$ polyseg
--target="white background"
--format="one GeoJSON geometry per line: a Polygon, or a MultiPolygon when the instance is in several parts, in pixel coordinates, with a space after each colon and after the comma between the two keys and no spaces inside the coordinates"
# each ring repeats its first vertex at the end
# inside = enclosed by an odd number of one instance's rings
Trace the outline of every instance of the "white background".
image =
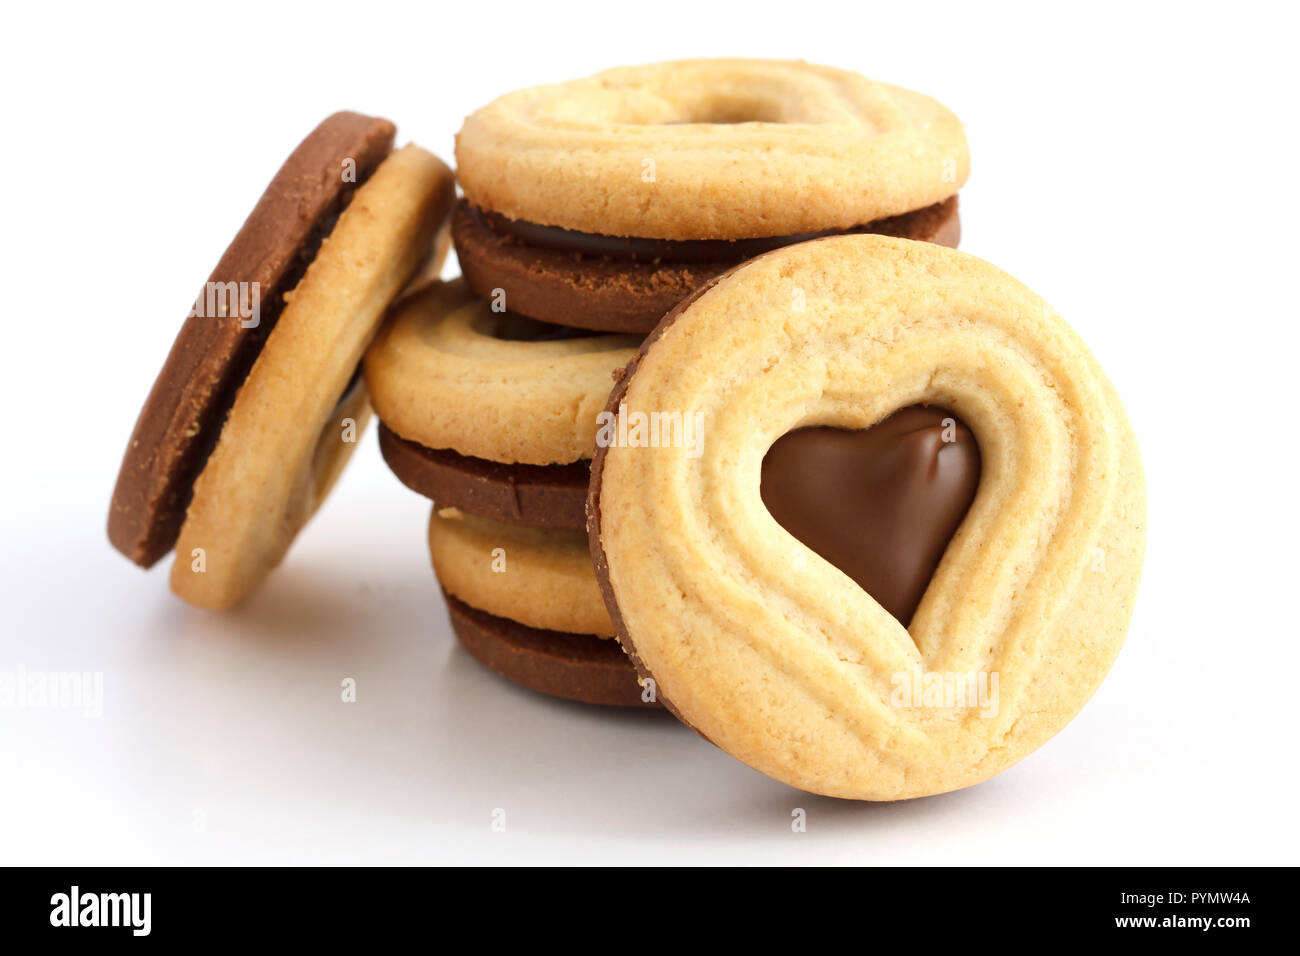
{"type": "Polygon", "coordinates": [[[288,13],[264,3],[131,10],[116,4],[4,15],[4,335],[0,669],[103,671],[105,714],[0,712],[0,863],[427,862],[1296,863],[1297,645],[1297,180],[1295,24],[1286,8],[1234,3],[1212,16],[1184,5],[1092,4],[1067,14],[1050,5],[923,4],[599,3],[583,9],[547,3],[313,4],[288,13]],[[1137,612],[1124,651],[1099,694],[1060,736],[1001,777],[965,792],[899,804],[861,805],[799,794],[746,768],[670,720],[549,701],[493,677],[455,646],[431,573],[423,534],[429,506],[388,474],[369,435],[335,495],[263,590],[226,616],[195,611],[169,596],[166,561],[146,575],[111,550],[103,532],[111,485],[136,412],[194,294],[280,161],[321,117],[343,107],[382,115],[447,160],[462,116],[502,92],[626,63],[713,55],[801,56],[934,94],[967,122],[974,176],[962,193],[963,247],[1025,280],[1081,331],[1118,387],[1141,439],[1150,490],[1149,548],[1137,612]],[[340,680],[358,679],[358,703],[339,703],[340,680]],[[792,808],[807,809],[807,833],[791,833],[792,808]],[[506,810],[506,833],[490,831],[493,809],[506,810]]]}

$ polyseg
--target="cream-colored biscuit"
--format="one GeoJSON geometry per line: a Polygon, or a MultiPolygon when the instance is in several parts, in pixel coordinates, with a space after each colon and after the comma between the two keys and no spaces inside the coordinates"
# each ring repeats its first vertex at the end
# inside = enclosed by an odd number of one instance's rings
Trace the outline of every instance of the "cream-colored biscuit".
{"type": "Polygon", "coordinates": [[[388,305],[425,259],[455,196],[452,172],[434,156],[411,144],[388,157],[352,199],[294,291],[239,392],[213,452],[194,485],[194,494],[178,539],[171,577],[172,590],[191,604],[218,609],[236,604],[278,564],[295,536],[329,491],[369,415],[364,386],[359,384],[339,401],[388,305]]]}
{"type": "Polygon", "coordinates": [[[738,759],[797,788],[841,797],[885,800],[939,793],[977,783],[1009,767],[1061,729],[1095,692],[1119,650],[1133,609],[1144,548],[1146,490],[1135,438],[1112,385],[1076,333],[1030,290],[985,262],[943,247],[875,236],[853,236],[802,244],[753,260],[708,289],[660,326],[610,400],[632,413],[700,413],[703,439],[697,458],[676,447],[602,447],[593,465],[590,543],[621,642],[684,720],[738,759]],[[760,499],[760,468],[767,450],[782,434],[810,424],[866,429],[897,409],[925,402],[952,410],[974,431],[983,470],[975,502],[949,545],[908,629],[851,580],[781,528],[760,499]]]}
{"type": "Polygon", "coordinates": [[[610,638],[614,632],[593,572],[586,534],[577,530],[531,528],[464,514],[455,508],[434,509],[429,524],[429,547],[437,576],[445,590],[474,608],[537,628],[610,638]]]}
{"type": "Polygon", "coordinates": [[[853,72],[798,62],[751,60],[696,60],[620,68],[575,81],[529,88],[505,95],[468,117],[455,141],[459,182],[472,203],[512,218],[591,233],[673,239],[757,237],[844,229],[929,206],[955,194],[969,176],[969,153],[962,124],[947,108],[923,94],[873,81],[853,72]]]}
{"type": "Polygon", "coordinates": [[[561,464],[593,456],[599,414],[613,385],[612,373],[632,358],[640,336],[587,334],[553,341],[509,340],[499,337],[503,325],[538,327],[542,324],[511,313],[493,311],[491,302],[475,297],[460,279],[434,284],[401,303],[385,323],[365,357],[364,370],[374,405],[385,425],[404,438],[428,447],[506,463],[561,464]]]}

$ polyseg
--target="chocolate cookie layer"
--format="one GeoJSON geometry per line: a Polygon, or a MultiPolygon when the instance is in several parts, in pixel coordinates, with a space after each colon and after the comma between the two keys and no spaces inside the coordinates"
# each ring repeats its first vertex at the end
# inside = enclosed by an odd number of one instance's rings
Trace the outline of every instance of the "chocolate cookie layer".
{"type": "Polygon", "coordinates": [[[126,450],[113,495],[108,522],[109,539],[118,550],[140,566],[149,567],[173,548],[190,500],[192,486],[213,448],[235,397],[284,306],[284,295],[295,287],[353,193],[391,150],[396,127],[385,120],[342,111],[326,119],[297,147],[277,173],[214,270],[205,289],[223,289],[222,302],[229,303],[224,289],[256,289],[259,305],[255,316],[245,318],[224,308],[215,316],[196,308],[185,321],[141,411],[126,450]],[[354,163],[355,175],[344,181],[345,163],[354,163]]]}
{"type": "Polygon", "coordinates": [[[476,610],[444,592],[452,627],[464,648],[479,661],[507,679],[536,691],[571,700],[587,703],[644,708],[660,708],[657,702],[645,702],[634,668],[616,641],[592,636],[536,629],[476,610]]]}
{"type": "Polygon", "coordinates": [[[935,407],[912,406],[898,411],[871,428],[859,431],[825,427],[802,428],[783,436],[772,445],[762,463],[761,498],[771,514],[789,532],[850,577],[907,627],[947,546],[974,499],[981,471],[980,452],[971,431],[948,411],[935,407]]]}
{"type": "Polygon", "coordinates": [[[546,466],[500,463],[462,455],[450,450],[434,450],[402,438],[381,424],[379,428],[380,449],[388,465],[402,482],[416,492],[432,499],[441,507],[454,507],[475,515],[536,527],[585,530],[585,505],[590,472],[590,462],[546,466]]]}
{"type": "MultiPolygon", "coordinates": [[[[823,234],[809,234],[729,241],[701,240],[661,240],[602,236],[515,221],[479,210],[462,199],[452,217],[452,235],[462,270],[469,287],[486,298],[502,288],[508,309],[544,321],[596,330],[648,333],[665,313],[700,286],[752,256],[823,234]]],[[[955,248],[961,235],[956,195],[938,204],[851,230],[929,241],[955,248]]]]}

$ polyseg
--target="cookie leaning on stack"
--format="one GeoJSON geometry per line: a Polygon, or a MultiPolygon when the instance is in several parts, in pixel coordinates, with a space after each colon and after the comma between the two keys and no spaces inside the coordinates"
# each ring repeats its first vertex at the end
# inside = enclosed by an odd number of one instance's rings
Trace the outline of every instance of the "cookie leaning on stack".
{"type": "Polygon", "coordinates": [[[453,175],[438,159],[413,144],[391,153],[395,129],[388,121],[345,112],[328,117],[297,147],[276,175],[217,266],[178,335],[136,423],[114,489],[108,524],[109,540],[129,559],[146,568],[176,547],[171,583],[175,593],[194,605],[220,609],[238,603],[279,563],[295,536],[330,491],[370,414],[367,395],[356,374],[361,357],[388,304],[424,266],[435,271],[447,249],[439,234],[454,197],[453,175]]]}
{"type": "Polygon", "coordinates": [[[1145,541],[1145,487],[1136,440],[1115,390],[1078,335],[1033,292],[980,259],[932,245],[874,236],[828,238],[771,253],[739,268],[670,314],[643,346],[609,401],[624,414],[666,409],[702,417],[705,438],[698,456],[676,447],[601,447],[592,466],[590,543],[608,609],[625,647],[679,717],[739,760],[801,789],[841,797],[886,801],[937,793],[975,784],[1009,767],[1061,729],[1100,685],[1123,641],[1135,600],[1145,541]],[[880,482],[844,482],[841,472],[877,473],[879,446],[868,437],[919,403],[952,410],[978,444],[979,489],[906,621],[861,579],[880,540],[905,539],[875,501],[880,482]],[[809,430],[833,466],[785,475],[791,461],[770,462],[787,439],[802,443],[809,430]],[[802,290],[808,312],[793,323],[789,304],[794,287],[802,290]]]}

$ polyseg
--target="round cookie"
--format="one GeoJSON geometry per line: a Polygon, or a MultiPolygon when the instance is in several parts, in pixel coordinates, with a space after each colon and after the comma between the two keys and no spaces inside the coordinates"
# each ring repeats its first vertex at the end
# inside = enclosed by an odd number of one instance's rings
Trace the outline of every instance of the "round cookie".
{"type": "Polygon", "coordinates": [[[114,489],[108,522],[108,536],[113,546],[142,567],[150,567],[174,547],[195,482],[213,448],[238,391],[285,306],[287,295],[296,285],[357,188],[366,181],[391,150],[396,128],[387,120],[342,111],[327,118],[312,131],[284,162],[212,273],[183,324],[134,426],[114,489]],[[352,177],[342,175],[351,163],[352,177]]]}
{"type": "Polygon", "coordinates": [[[850,228],[933,205],[956,193],[969,174],[969,153],[962,125],[950,111],[925,95],[872,81],[855,73],[796,61],[692,60],[613,69],[588,78],[516,91],[501,97],[468,117],[456,139],[457,174],[466,197],[479,207],[513,219],[587,233],[680,240],[782,236],[850,228]]]}
{"type": "Polygon", "coordinates": [[[392,471],[408,487],[441,505],[499,521],[535,527],[586,531],[585,509],[591,462],[584,460],[565,465],[533,465],[505,464],[461,455],[449,450],[435,450],[403,439],[380,422],[379,441],[381,452],[392,471]]]}
{"type": "Polygon", "coordinates": [[[700,416],[705,442],[696,458],[675,447],[601,447],[593,463],[590,545],[610,613],[625,649],[680,718],[739,760],[800,789],[839,797],[885,800],[935,794],[978,783],[1008,768],[1062,728],[1094,693],[1120,649],[1134,604],[1145,538],[1145,487],[1136,441],[1117,394],[1077,334],[1034,293],[984,261],[933,245],[868,235],[819,240],[767,254],[726,275],[666,316],[611,395],[609,408],[626,416],[665,410],[700,416]],[[763,504],[759,481],[765,454],[782,436],[808,426],[866,430],[896,411],[923,402],[949,409],[971,429],[982,457],[978,491],[906,628],[852,579],[785,530],[763,504]],[[792,297],[805,305],[798,322],[790,322],[792,297]]]}
{"type": "Polygon", "coordinates": [[[340,404],[386,308],[426,260],[455,194],[451,172],[436,157],[411,144],[384,160],[343,211],[297,286],[285,296],[285,307],[235,398],[216,445],[194,484],[193,495],[177,541],[171,583],[173,591],[194,605],[218,609],[232,606],[249,593],[282,558],[294,536],[324,498],[352,448],[364,420],[364,388],[340,404]]]}
{"type": "MultiPolygon", "coordinates": [[[[452,215],[452,233],[466,284],[484,298],[503,291],[514,311],[546,322],[560,322],[596,330],[647,334],[663,315],[695,289],[745,259],[816,235],[772,237],[759,240],[700,240],[682,241],[618,238],[534,225],[483,212],[462,199],[452,215]]],[[[933,242],[956,248],[960,238],[957,196],[952,196],[930,207],[868,224],[855,230],[933,242]]]]}
{"type": "Polygon", "coordinates": [[[614,640],[595,640],[589,636],[536,629],[474,609],[444,592],[451,624],[462,646],[482,664],[513,682],[548,695],[585,703],[659,709],[652,685],[643,688],[631,663],[614,640]]]}
{"type": "Polygon", "coordinates": [[[585,532],[531,528],[464,514],[453,508],[433,508],[427,535],[434,568],[444,589],[472,607],[535,628],[603,637],[615,634],[593,573],[585,532]]]}
{"type": "Polygon", "coordinates": [[[396,306],[365,356],[364,371],[375,409],[387,427],[401,437],[432,449],[450,449],[462,455],[505,463],[566,464],[590,458],[595,451],[596,415],[602,410],[612,384],[612,373],[632,357],[639,339],[630,336],[575,334],[506,312],[493,311],[493,302],[476,297],[461,280],[430,285],[396,306]]]}

